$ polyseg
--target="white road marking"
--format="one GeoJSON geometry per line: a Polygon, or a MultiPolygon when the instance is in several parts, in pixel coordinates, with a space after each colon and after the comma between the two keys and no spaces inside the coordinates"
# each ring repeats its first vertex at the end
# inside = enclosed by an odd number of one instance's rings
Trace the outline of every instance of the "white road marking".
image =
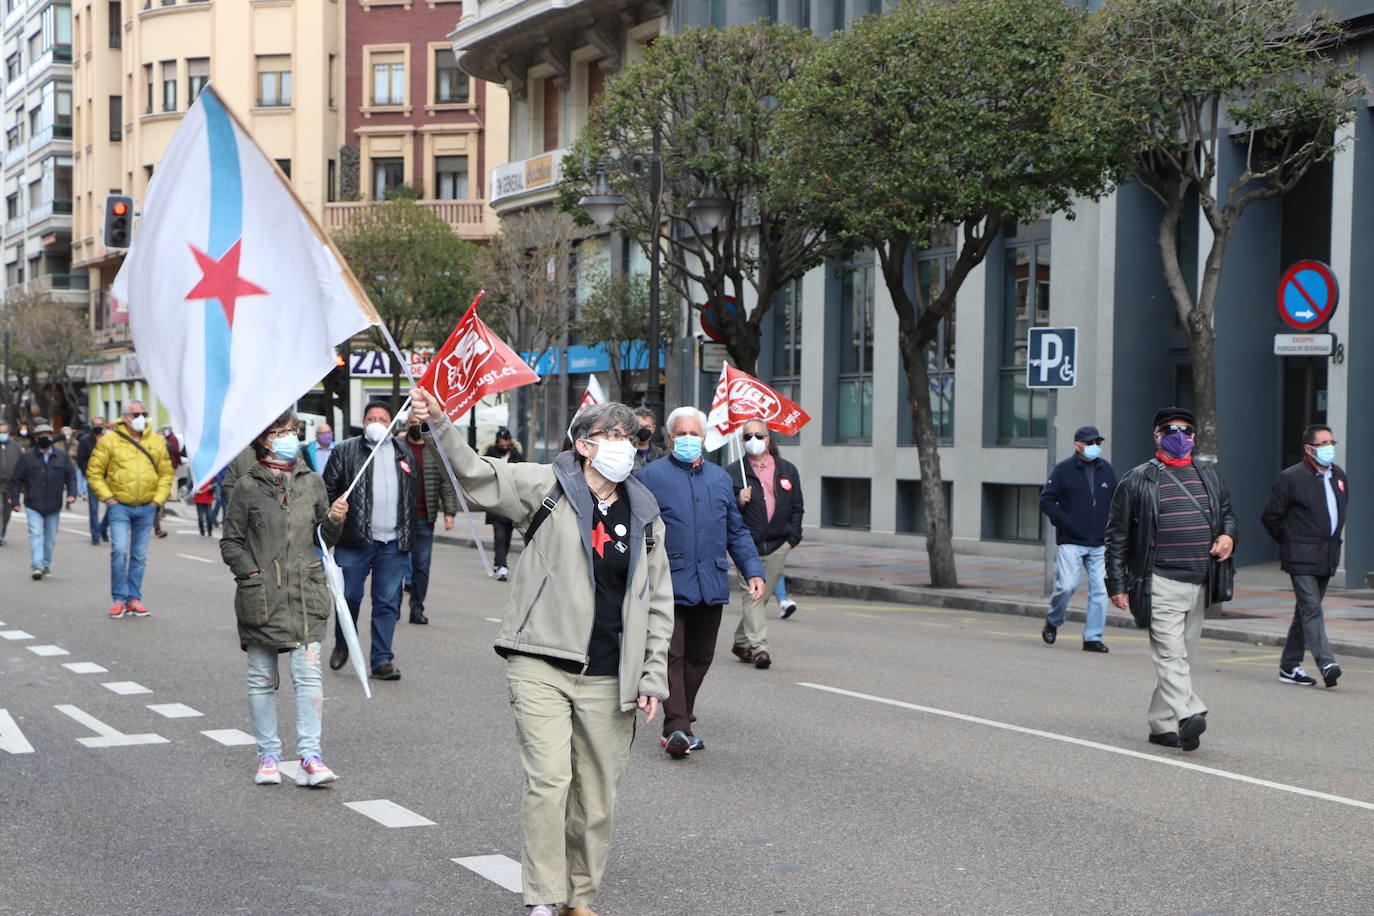
{"type": "Polygon", "coordinates": [[[61,530],[68,533],[82,535],[89,537],[89,531],[64,527],[61,530]]]}
{"type": "Polygon", "coordinates": [[[522,867],[520,863],[502,855],[485,855],[459,858],[453,858],[451,861],[493,882],[514,893],[520,893],[522,889],[522,867]]]}
{"type": "Polygon", "coordinates": [[[107,673],[109,669],[92,662],[73,662],[71,663],[64,663],[63,667],[77,674],[107,673]]]}
{"type": "Polygon", "coordinates": [[[31,652],[37,655],[46,657],[70,655],[69,651],[55,645],[35,645],[26,647],[31,652]]]}
{"type": "Polygon", "coordinates": [[[278,768],[284,778],[294,783],[297,777],[300,773],[300,764],[298,760],[282,760],[278,762],[278,768]]]}
{"type": "Polygon", "coordinates": [[[489,622],[495,622],[499,623],[501,622],[500,618],[486,617],[485,620],[489,622]]]}
{"type": "Polygon", "coordinates": [[[13,630],[0,631],[0,638],[8,640],[23,640],[35,638],[32,635],[22,630],[15,629],[13,630]]]}
{"type": "Polygon", "coordinates": [[[201,730],[201,734],[225,746],[239,746],[252,745],[256,743],[256,738],[238,729],[201,730]]]}
{"type": "Polygon", "coordinates": [[[9,713],[4,709],[0,709],[0,749],[11,754],[21,754],[34,753],[34,749],[9,713]]]}
{"type": "Polygon", "coordinates": [[[56,709],[95,732],[100,737],[90,738],[77,738],[78,742],[89,748],[106,748],[111,747],[169,743],[168,739],[156,734],[124,734],[72,705],[56,705],[56,709]]]}
{"type": "Polygon", "coordinates": [[[434,822],[389,800],[379,799],[357,802],[346,802],[345,806],[372,819],[385,827],[392,828],[435,825],[434,822]]]}
{"type": "Polygon", "coordinates": [[[214,560],[193,555],[181,554],[177,554],[178,557],[199,562],[208,563],[214,563],[214,560]]]}
{"type": "Polygon", "coordinates": [[[1178,760],[1050,732],[940,709],[814,683],[798,682],[799,686],[925,713],[961,721],[1048,739],[1214,776],[1239,782],[1367,810],[1374,811],[1374,803],[1317,791],[1178,760]]]}
{"type": "Polygon", "coordinates": [[[154,712],[167,718],[177,718],[202,717],[202,713],[184,704],[178,703],[168,704],[150,704],[146,707],[154,712]]]}
{"type": "Polygon", "coordinates": [[[129,695],[149,693],[153,692],[152,690],[132,681],[121,681],[117,682],[106,682],[101,685],[119,695],[129,695]]]}

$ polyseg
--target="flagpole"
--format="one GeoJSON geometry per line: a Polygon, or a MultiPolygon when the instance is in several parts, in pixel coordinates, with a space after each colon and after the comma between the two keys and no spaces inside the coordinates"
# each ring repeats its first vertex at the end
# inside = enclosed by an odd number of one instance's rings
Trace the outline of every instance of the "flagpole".
{"type": "MultiPolygon", "coordinates": [[[[485,548],[465,497],[463,488],[457,477],[445,449],[436,442],[435,448],[453,485],[466,519],[482,564],[489,576],[495,572],[487,556],[485,548]]],[[[398,360],[403,367],[412,388],[419,387],[408,360],[404,359],[385,322],[378,325],[392,351],[394,358],[398,360]]],[[[475,412],[481,399],[470,408],[475,412]]],[[[477,301],[480,300],[484,291],[478,293],[477,301]]]]}
{"type": "Polygon", "coordinates": [[[363,464],[342,496],[346,500],[351,494],[372,462],[383,443],[389,440],[392,430],[402,414],[406,412],[411,402],[408,397],[389,424],[385,433],[373,446],[363,464]]]}

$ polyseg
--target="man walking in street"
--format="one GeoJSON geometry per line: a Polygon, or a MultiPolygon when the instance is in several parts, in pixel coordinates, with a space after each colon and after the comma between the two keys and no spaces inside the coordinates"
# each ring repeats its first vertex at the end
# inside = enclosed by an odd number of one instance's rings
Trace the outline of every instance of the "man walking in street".
{"type": "Polygon", "coordinates": [[[1103,438],[1095,426],[1084,426],[1075,431],[1074,438],[1075,454],[1056,465],[1040,496],[1040,508],[1056,528],[1056,577],[1042,634],[1045,644],[1055,644],[1058,628],[1064,624],[1069,601],[1078,586],[1080,575],[1086,570],[1088,601],[1083,637],[1083,651],[1105,653],[1109,651],[1102,639],[1106,620],[1106,592],[1104,576],[1104,538],[1112,500],[1117,484],[1115,473],[1110,463],[1100,457],[1103,438]]]}
{"type": "Polygon", "coordinates": [[[1195,751],[1207,726],[1207,708],[1194,691],[1191,669],[1207,605],[1231,599],[1233,572],[1230,561],[1239,530],[1226,487],[1212,464],[1196,465],[1192,459],[1196,426],[1192,411],[1171,406],[1157,411],[1153,421],[1156,456],[1126,472],[1114,494],[1105,539],[1106,588],[1115,607],[1131,610],[1139,627],[1148,628],[1157,681],[1148,714],[1150,743],[1195,751]]]}
{"type": "MultiPolygon", "coordinates": [[[[403,580],[416,539],[417,479],[410,451],[388,435],[393,413],[387,404],[373,400],[364,411],[365,435],[348,438],[336,446],[323,475],[330,504],[341,497],[361,470],[375,444],[381,443],[378,453],[349,498],[349,510],[334,554],[344,574],[346,603],[356,624],[369,576],[372,596],[370,667],[373,678],[390,681],[399,680],[402,674],[394,662],[393,639],[399,617],[403,580]]],[[[336,642],[329,662],[331,670],[339,670],[349,659],[341,627],[336,622],[336,642]]]]}
{"type": "Polygon", "coordinates": [[[14,509],[19,509],[21,497],[27,518],[33,580],[39,580],[51,574],[51,563],[54,544],[64,503],[69,505],[76,501],[76,479],[74,465],[61,445],[54,446],[54,429],[47,422],[34,427],[33,447],[22,455],[12,477],[7,496],[14,509]]]}
{"type": "Polygon", "coordinates": [[[94,489],[89,484],[89,462],[98,440],[105,434],[105,417],[94,417],[89,430],[80,438],[76,456],[76,463],[79,470],[87,479],[86,497],[88,504],[91,544],[96,545],[109,540],[109,522],[107,512],[102,518],[101,501],[94,489]]]}
{"type": "Polygon", "coordinates": [[[415,545],[410,554],[410,584],[409,623],[422,625],[429,623],[425,609],[436,523],[443,515],[445,531],[453,528],[458,508],[456,492],[442,464],[431,435],[417,423],[409,425],[403,443],[411,454],[411,465],[417,484],[415,545]]]}
{"type": "Polygon", "coordinates": [[[702,461],[706,415],[693,407],[680,407],[669,415],[666,426],[672,447],[671,455],[644,468],[637,477],[655,495],[665,527],[665,545],[669,558],[675,596],[674,631],[668,654],[669,694],[661,743],[669,755],[680,758],[705,747],[694,734],[692,722],[695,699],[713,658],[723,605],[729,601],[728,551],[746,580],[748,598],[760,602],[764,595],[764,567],[738,509],[729,474],[717,465],[702,461]]]}
{"type": "Polygon", "coordinates": [[[1283,470],[1276,480],[1261,519],[1266,531],[1280,544],[1282,569],[1290,575],[1296,600],[1294,613],[1281,658],[1279,680],[1284,683],[1307,687],[1316,683],[1300,666],[1306,650],[1310,650],[1327,688],[1335,687],[1342,672],[1331,651],[1325,629],[1322,604],[1329,580],[1339,566],[1348,495],[1347,473],[1335,462],[1337,443],[1329,426],[1312,425],[1303,432],[1303,460],[1283,470]]]}
{"type": "Polygon", "coordinates": [[[653,439],[656,429],[656,418],[653,410],[647,407],[639,407],[634,412],[640,428],[636,432],[635,444],[634,469],[636,473],[648,464],[663,457],[665,453],[663,449],[653,443],[653,439]]]}
{"type": "Polygon", "coordinates": [[[88,466],[88,484],[106,506],[111,538],[111,588],[114,603],[107,615],[113,620],[128,614],[146,617],[150,612],[141,602],[141,588],[149,540],[158,513],[170,494],[174,475],[165,440],[148,429],[148,413],[142,401],[131,401],[125,407],[122,417],[112,431],[101,437],[93,449],[88,466]]]}
{"type": "Polygon", "coordinates": [[[748,456],[743,465],[732,463],[729,470],[741,514],[763,563],[765,584],[765,594],[757,599],[745,597],[741,619],[734,636],[733,652],[741,662],[752,663],[756,668],[767,669],[773,663],[767,642],[766,619],[767,595],[773,592],[784,570],[788,553],[801,540],[804,510],[799,473],[794,465],[777,454],[764,420],[747,421],[742,430],[744,449],[748,456]]]}
{"type": "MultiPolygon", "coordinates": [[[[508,556],[512,538],[514,522],[510,519],[488,511],[485,516],[485,522],[492,527],[494,552],[492,576],[498,581],[509,581],[508,556]]],[[[523,462],[523,456],[519,447],[513,440],[511,431],[503,426],[497,432],[494,443],[487,447],[484,453],[485,457],[508,463],[523,462]]]]}
{"type": "Polygon", "coordinates": [[[3,494],[8,494],[10,482],[22,452],[21,443],[11,437],[9,424],[0,423],[0,546],[4,545],[11,513],[10,500],[3,494]]]}

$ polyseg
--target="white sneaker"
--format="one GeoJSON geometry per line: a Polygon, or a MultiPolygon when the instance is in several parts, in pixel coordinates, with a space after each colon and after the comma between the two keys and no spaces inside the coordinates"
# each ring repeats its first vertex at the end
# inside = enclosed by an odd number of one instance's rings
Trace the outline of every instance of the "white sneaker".
{"type": "Polygon", "coordinates": [[[779,612],[778,616],[783,619],[787,619],[795,613],[797,606],[796,602],[788,598],[779,603],[779,612]]]}
{"type": "Polygon", "coordinates": [[[300,767],[295,779],[297,786],[316,786],[335,781],[337,777],[332,770],[326,766],[318,755],[311,754],[301,760],[300,767]]]}
{"type": "Polygon", "coordinates": [[[502,566],[496,569],[495,574],[495,578],[499,581],[507,581],[509,572],[508,567],[502,566]]]}
{"type": "Polygon", "coordinates": [[[255,783],[259,785],[274,784],[281,784],[281,775],[277,765],[278,759],[275,755],[270,754],[261,757],[255,776],[255,783]]]}

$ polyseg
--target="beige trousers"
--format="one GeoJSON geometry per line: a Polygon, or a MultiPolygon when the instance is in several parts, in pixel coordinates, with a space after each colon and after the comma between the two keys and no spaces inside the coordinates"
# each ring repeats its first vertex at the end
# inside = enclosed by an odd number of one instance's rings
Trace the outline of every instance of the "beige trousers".
{"type": "Polygon", "coordinates": [[[526,905],[565,903],[569,907],[591,904],[606,865],[617,785],[625,769],[635,728],[635,712],[621,712],[617,676],[576,676],[535,657],[511,655],[508,661],[508,686],[527,783],[522,805],[523,898],[526,905]]]}
{"type": "Polygon", "coordinates": [[[768,600],[772,595],[779,579],[783,573],[791,545],[785,543],[772,553],[762,557],[764,568],[765,587],[763,597],[756,601],[748,597],[746,581],[741,577],[742,586],[745,590],[742,615],[734,636],[734,646],[750,648],[755,653],[767,650],[766,608],[768,600]]]}
{"type": "Polygon", "coordinates": [[[1204,618],[1204,585],[1179,582],[1156,574],[1152,579],[1151,623],[1149,628],[1152,657],[1156,669],[1157,683],[1148,712],[1149,727],[1152,734],[1178,732],[1179,720],[1197,713],[1206,712],[1206,707],[1193,690],[1191,674],[1191,661],[1195,655],[1204,618]]]}

